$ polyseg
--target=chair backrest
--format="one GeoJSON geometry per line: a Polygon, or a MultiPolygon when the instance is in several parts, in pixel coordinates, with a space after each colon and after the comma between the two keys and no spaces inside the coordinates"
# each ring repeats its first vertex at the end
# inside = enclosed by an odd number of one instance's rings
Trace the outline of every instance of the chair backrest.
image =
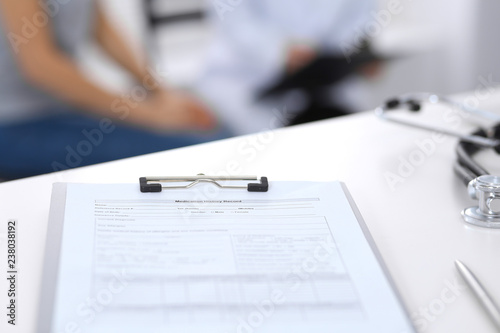
{"type": "Polygon", "coordinates": [[[146,0],[147,12],[150,26],[154,28],[160,25],[191,21],[200,21],[205,17],[207,1],[201,0],[146,0]]]}
{"type": "Polygon", "coordinates": [[[145,0],[146,12],[148,18],[150,35],[149,36],[153,54],[158,58],[156,62],[162,66],[162,70],[169,73],[168,81],[171,85],[182,87],[190,87],[197,78],[200,72],[206,48],[212,35],[210,20],[205,20],[211,2],[204,0],[145,0]]]}

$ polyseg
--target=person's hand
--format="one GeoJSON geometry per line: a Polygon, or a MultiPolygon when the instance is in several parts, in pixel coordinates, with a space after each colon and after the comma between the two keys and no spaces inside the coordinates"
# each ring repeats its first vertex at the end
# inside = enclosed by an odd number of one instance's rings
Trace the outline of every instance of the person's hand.
{"type": "Polygon", "coordinates": [[[373,79],[377,77],[381,73],[383,68],[383,64],[382,61],[378,60],[374,60],[374,61],[368,63],[362,66],[358,69],[358,72],[366,78],[369,79],[373,79]]]}
{"type": "Polygon", "coordinates": [[[317,54],[316,50],[312,47],[308,45],[297,44],[290,47],[288,51],[286,62],[286,69],[289,74],[293,73],[299,70],[304,67],[316,58],[317,54]]]}
{"type": "Polygon", "coordinates": [[[137,116],[140,117],[139,122],[153,129],[160,130],[182,131],[185,130],[208,130],[213,128],[216,124],[216,120],[209,110],[195,98],[183,92],[170,90],[164,90],[157,92],[140,105],[137,116]]]}

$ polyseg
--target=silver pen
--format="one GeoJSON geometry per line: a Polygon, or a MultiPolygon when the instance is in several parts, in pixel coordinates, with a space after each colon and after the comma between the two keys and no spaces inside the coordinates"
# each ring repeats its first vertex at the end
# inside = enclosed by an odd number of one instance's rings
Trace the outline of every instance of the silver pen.
{"type": "Polygon", "coordinates": [[[456,267],[460,274],[467,284],[471,289],[486,311],[494,323],[498,330],[500,330],[500,311],[498,307],[494,302],[491,297],[475,276],[465,264],[458,260],[456,260],[455,263],[456,267]]]}

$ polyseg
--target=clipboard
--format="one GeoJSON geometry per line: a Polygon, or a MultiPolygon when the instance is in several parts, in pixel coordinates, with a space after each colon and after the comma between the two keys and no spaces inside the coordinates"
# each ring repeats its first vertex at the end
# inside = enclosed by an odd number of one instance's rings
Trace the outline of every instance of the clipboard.
{"type": "MultiPolygon", "coordinates": [[[[92,198],[99,201],[98,196],[104,197],[108,194],[102,192],[109,190],[109,193],[121,193],[122,197],[113,199],[125,202],[139,198],[147,197],[143,202],[159,204],[166,198],[176,197],[184,191],[190,191],[195,185],[210,186],[220,189],[221,201],[229,201],[236,194],[242,198],[245,207],[251,203],[245,198],[251,198],[256,206],[261,205],[271,199],[273,191],[281,191],[289,194],[276,199],[273,204],[287,205],[294,204],[297,199],[293,192],[306,187],[306,193],[313,193],[316,189],[328,185],[325,192],[335,191],[334,197],[343,203],[334,204],[332,208],[353,214],[348,218],[358,222],[345,224],[357,232],[364,245],[357,249],[357,253],[348,255],[342,254],[342,260],[349,261],[354,265],[363,256],[371,257],[370,263],[360,269],[376,268],[376,272],[370,271],[371,276],[365,276],[379,284],[377,291],[384,290],[380,295],[387,299],[376,299],[381,303],[387,302],[391,306],[378,313],[387,316],[387,322],[382,321],[386,326],[376,327],[370,332],[392,332],[391,328],[395,328],[394,333],[415,332],[407,311],[365,223],[362,218],[345,184],[340,182],[330,183],[313,183],[277,182],[270,185],[266,177],[260,178],[260,185],[267,183],[267,191],[253,192],[248,191],[248,184],[244,185],[238,184],[228,188],[224,181],[237,182],[258,180],[258,177],[236,177],[230,180],[202,175],[191,177],[141,177],[139,188],[135,185],[54,184],[45,258],[39,318],[39,326],[40,332],[60,332],[61,326],[54,327],[54,321],[61,323],[61,316],[57,314],[68,304],[61,305],[65,298],[65,289],[60,287],[66,276],[64,266],[68,262],[67,258],[61,258],[61,251],[69,250],[76,239],[66,239],[75,224],[68,220],[72,216],[70,212],[74,207],[72,201],[82,202],[81,198],[92,198]],[[155,185],[161,183],[162,189],[167,188],[167,191],[142,192],[145,180],[155,185]],[[188,182],[188,185],[172,189],[171,183],[188,182]],[[86,191],[93,191],[88,195],[79,195],[86,191]],[[127,196],[125,192],[136,192],[136,194],[127,196]],[[389,311],[388,315],[383,313],[389,311]],[[241,191],[231,191],[235,189],[241,191]]],[[[373,300],[363,304],[360,310],[366,320],[378,321],[380,318],[373,317],[373,300]]],[[[255,220],[249,219],[248,223],[252,223],[256,229],[259,221],[267,222],[282,218],[277,214],[271,220],[265,216],[256,216],[255,220]]],[[[285,327],[287,323],[281,322],[267,330],[263,326],[253,332],[276,332],[285,327]]],[[[286,328],[287,332],[306,332],[311,329],[309,324],[305,326],[297,325],[286,328]]],[[[199,328],[190,330],[182,326],[182,330],[174,328],[168,332],[198,332],[199,328]]],[[[368,272],[352,273],[351,266],[349,270],[353,281],[368,272]]],[[[300,226],[303,221],[307,221],[310,217],[292,217],[300,222],[292,226],[300,226]]],[[[76,323],[76,328],[80,328],[77,320],[73,321],[63,320],[68,326],[76,323]]],[[[357,286],[356,292],[361,294],[366,291],[366,287],[357,286]]],[[[84,326],[83,332],[102,332],[91,327],[87,331],[84,326]]],[[[325,223],[319,215],[313,218],[319,223],[325,223]]],[[[331,332],[330,328],[325,325],[325,330],[319,329],[318,332],[331,332]]],[[[300,239],[300,233],[287,237],[300,239]]],[[[337,245],[343,243],[342,238],[337,238],[337,245]]],[[[343,332],[351,332],[348,325],[343,332]]],[[[351,327],[356,327],[357,323],[353,321],[351,327]]],[[[72,233],[84,237],[83,233],[72,233]]],[[[212,332],[207,328],[204,332],[212,332]]],[[[327,224],[329,229],[334,226],[327,224]]],[[[287,234],[286,229],[281,230],[287,234]]],[[[244,240],[248,242],[251,238],[244,240]]],[[[356,243],[355,239],[350,241],[356,243]]]]}
{"type": "Polygon", "coordinates": [[[258,176],[207,176],[203,174],[199,174],[196,176],[189,176],[173,177],[169,176],[163,177],[142,177],[139,179],[140,189],[142,193],[160,192],[164,189],[188,189],[201,183],[210,183],[222,189],[246,189],[250,192],[267,192],[269,188],[269,185],[267,177],[261,177],[259,183],[249,183],[245,185],[224,185],[219,182],[236,181],[254,181],[258,180],[258,176]],[[173,183],[179,183],[180,182],[188,182],[188,185],[166,185],[173,183]]]}

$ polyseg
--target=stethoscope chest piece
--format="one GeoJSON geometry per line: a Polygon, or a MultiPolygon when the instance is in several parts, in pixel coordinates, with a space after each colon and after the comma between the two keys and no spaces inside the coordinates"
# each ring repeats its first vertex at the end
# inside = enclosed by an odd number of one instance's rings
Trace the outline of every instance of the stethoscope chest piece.
{"type": "Polygon", "coordinates": [[[469,107],[467,105],[458,103],[449,98],[430,93],[418,93],[416,94],[406,94],[390,100],[375,109],[375,114],[385,120],[419,129],[440,133],[456,137],[460,139],[456,149],[457,155],[457,160],[454,165],[454,170],[468,188],[468,192],[473,199],[478,200],[478,206],[468,208],[462,211],[462,216],[467,223],[486,228],[500,228],[500,176],[493,176],[474,160],[473,156],[484,149],[492,149],[500,155],[500,114],[469,107]],[[457,132],[453,129],[442,128],[426,124],[406,120],[402,118],[393,116],[390,111],[401,108],[416,112],[422,109],[422,104],[426,101],[432,104],[443,103],[467,113],[484,118],[495,124],[492,128],[487,130],[479,129],[470,135],[457,132]]]}
{"type": "Polygon", "coordinates": [[[478,200],[478,206],[470,207],[462,211],[462,216],[466,222],[477,226],[491,228],[500,228],[500,177],[489,175],[483,175],[471,181],[468,186],[468,191],[471,198],[478,200]]]}

